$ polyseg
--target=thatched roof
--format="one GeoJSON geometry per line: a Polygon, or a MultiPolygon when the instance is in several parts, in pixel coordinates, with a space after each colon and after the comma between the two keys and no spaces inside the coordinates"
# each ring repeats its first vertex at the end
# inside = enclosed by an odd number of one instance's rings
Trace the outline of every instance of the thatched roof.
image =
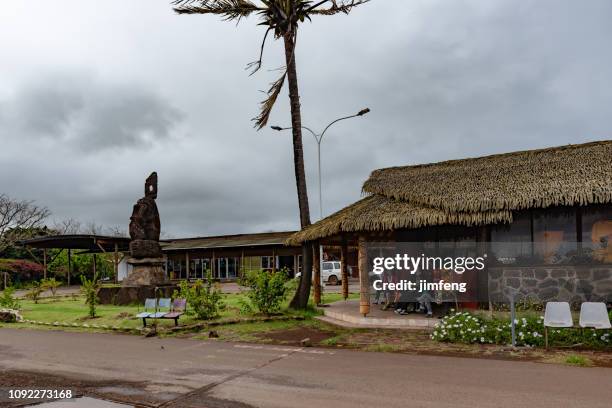
{"type": "Polygon", "coordinates": [[[612,202],[612,141],[603,141],[577,145],[572,145],[538,150],[524,151],[422,165],[387,168],[374,171],[363,187],[364,192],[371,195],[347,207],[291,236],[285,243],[292,245],[348,232],[390,230],[450,224],[472,226],[512,221],[512,211],[530,208],[543,208],[555,205],[582,205],[612,202]]]}
{"type": "Polygon", "coordinates": [[[422,165],[387,168],[374,171],[363,187],[364,192],[403,200],[421,205],[455,212],[462,211],[515,210],[530,208],[542,208],[554,205],[581,205],[612,202],[612,140],[576,145],[570,145],[538,150],[524,151],[422,165]]]}
{"type": "Polygon", "coordinates": [[[393,199],[378,195],[371,195],[347,207],[293,235],[286,241],[286,245],[297,245],[305,241],[310,241],[335,235],[344,232],[393,230],[403,228],[416,228],[428,226],[451,224],[470,226],[512,221],[512,213],[508,211],[493,211],[468,213],[464,212],[452,213],[437,209],[415,205],[404,201],[393,199]]]}

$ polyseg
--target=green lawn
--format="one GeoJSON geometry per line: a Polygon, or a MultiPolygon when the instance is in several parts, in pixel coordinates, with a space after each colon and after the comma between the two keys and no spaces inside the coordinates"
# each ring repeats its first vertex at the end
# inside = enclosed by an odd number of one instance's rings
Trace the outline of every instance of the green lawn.
{"type": "MultiPolygon", "coordinates": [[[[21,312],[24,319],[38,322],[67,324],[87,325],[92,329],[100,328],[104,326],[137,329],[142,327],[142,320],[134,317],[143,310],[142,306],[131,305],[125,306],[103,305],[97,305],[96,309],[97,317],[92,319],[88,317],[88,308],[82,296],[74,297],[63,297],[54,299],[48,298],[41,299],[37,304],[29,300],[20,300],[21,312]]],[[[221,311],[219,319],[230,319],[240,317],[253,317],[240,314],[240,302],[246,299],[245,294],[226,294],[222,297],[226,307],[221,311]]],[[[306,311],[292,311],[287,309],[290,297],[283,304],[283,313],[290,316],[300,316],[308,319],[319,313],[311,307],[306,311]]],[[[342,299],[341,294],[324,294],[323,303],[331,303],[342,299]]],[[[198,322],[194,316],[183,315],[178,322],[182,325],[187,325],[198,322]]],[[[171,320],[158,319],[158,327],[172,327],[175,323],[171,320]]],[[[45,327],[38,325],[25,323],[20,326],[29,327],[45,327]]],[[[358,295],[354,294],[349,298],[353,298],[358,295]]],[[[254,325],[251,329],[258,329],[254,325]]]]}

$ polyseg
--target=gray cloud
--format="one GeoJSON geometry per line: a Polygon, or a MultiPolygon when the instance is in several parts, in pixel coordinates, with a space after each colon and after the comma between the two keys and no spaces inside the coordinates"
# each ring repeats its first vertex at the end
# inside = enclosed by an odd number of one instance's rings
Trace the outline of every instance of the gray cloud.
{"type": "MultiPolygon", "coordinates": [[[[37,16],[16,1],[8,3],[10,19],[0,18],[1,77],[0,92],[0,192],[48,205],[57,218],[73,217],[106,225],[127,225],[131,207],[142,192],[142,182],[153,169],[160,177],[159,205],[163,229],[174,236],[234,233],[299,228],[290,132],[254,131],[250,119],[256,114],[261,90],[279,73],[267,71],[283,64],[281,42],[270,42],[265,54],[264,69],[250,78],[242,68],[257,55],[263,32],[251,17],[237,27],[209,16],[175,16],[166,2],[108,0],[95,6],[76,0],[39,1],[37,16]],[[68,17],[60,10],[68,8],[79,18],[68,17]]],[[[612,125],[612,47],[608,47],[612,31],[612,3],[607,0],[583,2],[568,0],[421,0],[407,1],[374,0],[348,16],[319,17],[301,27],[297,56],[304,124],[320,131],[331,120],[369,106],[373,111],[368,116],[336,124],[322,141],[324,214],[340,209],[359,198],[361,185],[372,169],[612,138],[612,125]]],[[[318,219],[316,150],[310,134],[303,134],[312,219],[318,219]]],[[[290,124],[287,95],[283,92],[272,115],[272,124],[290,124]]]]}
{"type": "Polygon", "coordinates": [[[161,96],[149,90],[142,84],[122,84],[102,80],[92,75],[87,75],[80,72],[73,72],[69,74],[50,74],[29,83],[17,90],[13,98],[2,102],[7,112],[1,123],[7,138],[16,138],[45,139],[64,146],[90,153],[105,149],[114,149],[140,147],[149,147],[153,142],[170,139],[172,131],[182,118],[182,114],[161,96]]]}

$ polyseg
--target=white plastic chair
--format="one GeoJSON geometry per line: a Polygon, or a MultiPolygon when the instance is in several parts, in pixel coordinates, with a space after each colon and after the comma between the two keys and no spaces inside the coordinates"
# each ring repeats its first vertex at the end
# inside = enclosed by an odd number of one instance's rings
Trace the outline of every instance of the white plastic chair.
{"type": "Polygon", "coordinates": [[[546,349],[548,346],[548,332],[547,328],[550,327],[564,328],[573,327],[573,321],[569,304],[568,302],[547,302],[546,305],[544,320],[545,342],[546,349]]]}
{"type": "Polygon", "coordinates": [[[605,303],[601,302],[584,302],[581,306],[579,325],[584,328],[607,329],[612,328],[605,303]]]}

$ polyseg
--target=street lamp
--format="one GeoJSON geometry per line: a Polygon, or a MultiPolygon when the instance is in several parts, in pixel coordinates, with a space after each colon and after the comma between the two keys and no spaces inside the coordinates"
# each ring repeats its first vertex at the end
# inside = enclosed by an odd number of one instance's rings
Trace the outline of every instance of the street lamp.
{"type": "MultiPolygon", "coordinates": [[[[318,182],[319,196],[320,218],[321,220],[323,217],[322,199],[321,174],[321,143],[326,132],[331,126],[340,121],[357,117],[363,116],[370,112],[370,108],[365,108],[356,113],[356,114],[339,118],[331,122],[326,126],[321,134],[318,134],[308,127],[300,126],[311,133],[317,143],[318,171],[318,182]]],[[[289,130],[293,128],[291,127],[271,126],[271,129],[278,131],[289,130]]]]}

